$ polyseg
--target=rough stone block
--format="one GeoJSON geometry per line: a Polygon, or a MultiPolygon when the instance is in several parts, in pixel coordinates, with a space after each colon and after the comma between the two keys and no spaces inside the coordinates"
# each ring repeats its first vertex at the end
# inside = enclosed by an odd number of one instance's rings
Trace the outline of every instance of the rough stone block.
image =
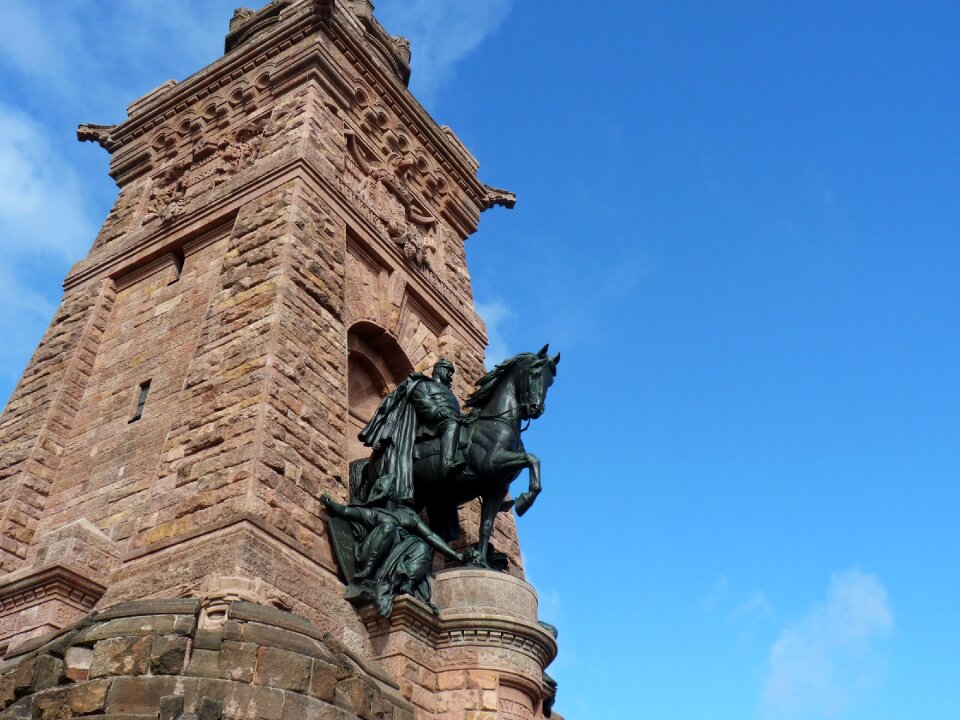
{"type": "Polygon", "coordinates": [[[319,660],[315,660],[313,666],[308,691],[311,696],[330,703],[334,700],[338,678],[338,668],[323,661],[319,660]]]}
{"type": "Polygon", "coordinates": [[[191,635],[195,627],[195,620],[194,616],[178,615],[155,615],[118,618],[93,627],[83,633],[83,642],[89,643],[103,639],[125,637],[141,637],[149,635],[191,635]]]}
{"type": "Polygon", "coordinates": [[[271,647],[261,647],[258,653],[254,683],[260,685],[299,692],[305,692],[310,685],[313,660],[305,656],[271,647]]]}
{"type": "Polygon", "coordinates": [[[89,676],[89,671],[93,658],[93,649],[79,646],[75,646],[68,649],[65,654],[64,659],[66,669],[65,672],[67,678],[74,683],[78,683],[86,681],[89,676]]]}
{"type": "Polygon", "coordinates": [[[246,642],[252,642],[262,646],[267,646],[281,649],[334,663],[332,655],[319,641],[298,633],[254,622],[247,622],[242,627],[242,640],[246,642]]]}
{"type": "Polygon", "coordinates": [[[123,637],[100,640],[94,647],[93,656],[89,670],[89,678],[116,676],[142,675],[147,673],[150,667],[151,653],[153,638],[149,637],[123,637]]]}
{"type": "Polygon", "coordinates": [[[209,650],[219,650],[223,642],[223,630],[219,628],[217,629],[198,629],[194,635],[194,642],[193,647],[198,649],[209,650]]]}
{"type": "Polygon", "coordinates": [[[381,709],[382,693],[379,688],[369,679],[358,677],[353,677],[339,681],[335,693],[335,705],[355,714],[363,720],[372,720],[381,709]]]}
{"type": "Polygon", "coordinates": [[[41,655],[36,658],[31,688],[35,692],[58,686],[64,676],[65,666],[63,661],[59,658],[48,655],[41,655]]]}
{"type": "Polygon", "coordinates": [[[204,697],[199,701],[196,714],[197,720],[221,720],[224,708],[224,703],[220,700],[208,697],[204,697]]]}
{"type": "Polygon", "coordinates": [[[247,683],[251,682],[256,665],[258,645],[251,643],[247,643],[228,640],[223,642],[219,657],[219,677],[226,679],[247,683]]]}
{"type": "Polygon", "coordinates": [[[32,698],[26,698],[0,712],[0,720],[34,720],[34,711],[32,698]]]}
{"type": "Polygon", "coordinates": [[[234,620],[251,621],[282,628],[317,638],[321,637],[316,627],[308,620],[273,607],[242,601],[235,601],[230,608],[230,618],[234,620]]]}
{"type": "Polygon", "coordinates": [[[220,653],[215,650],[194,649],[191,654],[189,662],[184,672],[185,675],[197,677],[216,678],[220,678],[220,653]]]}
{"type": "Polygon", "coordinates": [[[252,685],[236,685],[230,699],[224,706],[225,714],[232,718],[241,718],[245,720],[281,720],[283,716],[284,692],[276,689],[252,685]]]}
{"type": "Polygon", "coordinates": [[[184,699],[182,696],[170,695],[161,698],[159,710],[158,720],[181,720],[184,709],[184,699]]]}
{"type": "Polygon", "coordinates": [[[150,673],[156,675],[175,675],[180,673],[183,669],[188,643],[188,638],[179,636],[162,636],[153,638],[150,662],[150,673]]]}
{"type": "Polygon", "coordinates": [[[200,601],[194,598],[172,599],[140,600],[119,603],[98,614],[98,620],[106,621],[120,618],[155,615],[195,615],[199,609],[200,601]]]}
{"type": "Polygon", "coordinates": [[[163,697],[177,694],[180,678],[165,676],[146,676],[133,678],[127,677],[115,678],[107,694],[107,712],[118,714],[141,714],[152,713],[155,718],[163,697]]]}
{"type": "Polygon", "coordinates": [[[77,715],[87,715],[104,708],[110,684],[110,680],[95,680],[97,681],[86,682],[70,687],[67,693],[67,702],[72,712],[77,715]]]}

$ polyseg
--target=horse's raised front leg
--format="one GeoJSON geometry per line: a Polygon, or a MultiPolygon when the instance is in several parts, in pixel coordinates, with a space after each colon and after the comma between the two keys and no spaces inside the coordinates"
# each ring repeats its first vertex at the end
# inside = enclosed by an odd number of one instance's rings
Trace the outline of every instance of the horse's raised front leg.
{"type": "Polygon", "coordinates": [[[512,501],[502,504],[500,510],[505,512],[515,506],[517,514],[521,516],[527,512],[541,491],[540,466],[540,461],[538,457],[532,454],[524,452],[502,452],[496,456],[491,469],[497,472],[507,472],[511,470],[518,472],[525,468],[529,469],[529,483],[528,490],[512,501]]]}
{"type": "Polygon", "coordinates": [[[536,498],[540,493],[542,489],[540,475],[540,462],[538,457],[529,453],[525,453],[529,470],[529,483],[528,490],[520,495],[516,500],[515,507],[517,513],[520,517],[525,514],[533,504],[536,498]]]}

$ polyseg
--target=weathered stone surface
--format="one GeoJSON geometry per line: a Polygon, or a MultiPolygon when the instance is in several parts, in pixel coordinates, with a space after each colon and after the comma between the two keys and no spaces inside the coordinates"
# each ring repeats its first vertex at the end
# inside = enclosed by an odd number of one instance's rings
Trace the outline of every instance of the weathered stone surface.
{"type": "Polygon", "coordinates": [[[335,693],[335,704],[356,715],[363,720],[373,720],[377,713],[381,712],[382,702],[382,693],[377,685],[368,679],[356,677],[351,677],[338,682],[335,693]]]}
{"type": "Polygon", "coordinates": [[[220,651],[214,650],[194,649],[191,653],[190,660],[184,672],[185,675],[199,677],[216,678],[220,678],[220,651]]]}
{"type": "Polygon", "coordinates": [[[89,670],[89,678],[129,675],[144,675],[150,670],[151,654],[153,639],[150,635],[145,637],[131,637],[105,638],[96,643],[93,652],[93,656],[89,670]]]}
{"type": "Polygon", "coordinates": [[[87,680],[89,676],[89,672],[93,659],[93,652],[92,648],[80,646],[72,646],[66,650],[64,660],[66,677],[73,682],[83,682],[87,680]]]}
{"type": "Polygon", "coordinates": [[[199,701],[196,714],[198,720],[220,720],[223,716],[223,702],[219,700],[207,697],[204,697],[199,701]]]}
{"type": "Polygon", "coordinates": [[[181,598],[179,599],[166,599],[144,600],[118,603],[99,613],[97,619],[103,621],[128,617],[140,617],[152,615],[175,615],[194,616],[198,613],[200,601],[195,598],[181,598]]]}
{"type": "Polygon", "coordinates": [[[151,615],[147,616],[123,617],[109,621],[91,628],[83,633],[83,641],[88,643],[107,638],[114,638],[126,636],[139,637],[153,635],[188,635],[195,629],[195,620],[192,616],[180,615],[151,615]]]}
{"type": "Polygon", "coordinates": [[[67,702],[72,712],[77,715],[90,714],[104,708],[110,683],[109,679],[86,682],[70,688],[67,692],[67,702]]]}
{"type": "Polygon", "coordinates": [[[143,677],[119,677],[113,680],[107,698],[107,710],[111,713],[126,714],[137,714],[158,713],[163,697],[177,694],[178,684],[181,682],[179,678],[166,676],[145,676],[143,677]]]}
{"type": "Polygon", "coordinates": [[[156,675],[172,675],[180,673],[183,669],[189,641],[187,637],[175,636],[159,636],[153,638],[150,662],[150,673],[156,675]]]}
{"type": "Polygon", "coordinates": [[[184,699],[182,696],[170,695],[161,698],[159,709],[158,720],[181,720],[184,709],[184,699]]]}
{"type": "Polygon", "coordinates": [[[313,660],[309,657],[271,647],[261,647],[257,655],[256,670],[253,683],[302,693],[306,691],[310,685],[313,666],[313,660]]]}
{"type": "Polygon", "coordinates": [[[255,670],[258,646],[252,643],[245,643],[233,641],[224,641],[218,659],[219,677],[240,682],[251,682],[255,670]]]}
{"type": "Polygon", "coordinates": [[[326,663],[321,660],[315,660],[312,669],[308,691],[311,696],[327,702],[334,701],[339,671],[337,667],[326,663]]]}

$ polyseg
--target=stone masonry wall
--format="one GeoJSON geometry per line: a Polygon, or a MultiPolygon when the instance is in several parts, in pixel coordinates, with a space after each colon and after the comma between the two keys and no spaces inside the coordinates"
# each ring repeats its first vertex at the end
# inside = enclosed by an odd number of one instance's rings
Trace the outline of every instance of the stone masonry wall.
{"type": "Polygon", "coordinates": [[[325,717],[334,720],[412,720],[412,708],[399,695],[395,684],[377,669],[298,616],[244,601],[231,604],[226,619],[218,626],[204,627],[199,600],[129,602],[89,616],[57,637],[14,648],[0,666],[0,720],[58,720],[90,716],[130,720],[300,720],[325,717]]]}
{"type": "Polygon", "coordinates": [[[0,572],[9,573],[20,568],[34,539],[53,482],[60,468],[61,458],[97,352],[106,317],[112,305],[113,291],[109,281],[91,285],[66,296],[0,418],[0,572]]]}

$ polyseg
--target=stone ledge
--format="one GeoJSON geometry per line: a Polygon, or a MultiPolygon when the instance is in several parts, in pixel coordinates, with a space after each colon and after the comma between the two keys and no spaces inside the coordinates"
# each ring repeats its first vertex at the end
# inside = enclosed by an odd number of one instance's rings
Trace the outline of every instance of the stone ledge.
{"type": "Polygon", "coordinates": [[[51,595],[61,597],[83,607],[91,608],[102,596],[106,588],[104,583],[67,566],[59,564],[53,564],[36,569],[31,569],[0,578],[0,605],[3,614],[36,604],[35,600],[51,595]]]}

